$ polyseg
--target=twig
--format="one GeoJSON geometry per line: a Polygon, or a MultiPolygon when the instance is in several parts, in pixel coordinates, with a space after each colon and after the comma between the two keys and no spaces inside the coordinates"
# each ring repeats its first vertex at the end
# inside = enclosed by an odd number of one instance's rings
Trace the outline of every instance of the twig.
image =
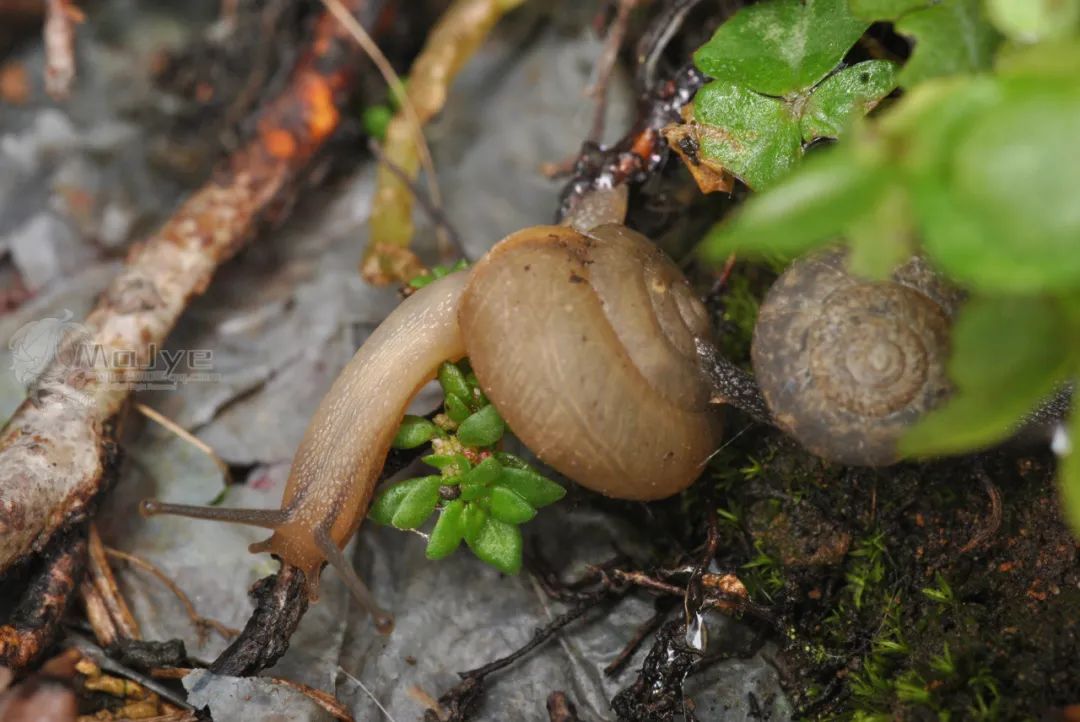
{"type": "Polygon", "coordinates": [[[86,638],[78,634],[73,633],[69,635],[68,643],[77,649],[101,669],[126,678],[135,682],[175,705],[189,711],[195,711],[193,707],[174,691],[150,677],[120,664],[108,656],[103,649],[86,638]]]}
{"type": "MultiPolygon", "coordinates": [[[[121,273],[106,291],[82,326],[81,347],[91,359],[76,366],[57,356],[43,375],[33,402],[23,402],[0,435],[0,530],[0,572],[46,543],[56,532],[82,516],[101,489],[111,438],[105,424],[121,410],[131,390],[131,376],[142,373],[190,301],[205,290],[218,266],[237,252],[272,211],[291,193],[297,179],[339,124],[339,110],[353,85],[359,55],[334,18],[324,15],[317,23],[307,51],[301,55],[283,92],[264,106],[257,119],[257,137],[229,157],[222,172],[192,195],[154,236],[133,248],[121,273]]],[[[352,9],[363,8],[366,22],[376,15],[383,0],[348,0],[352,9]]]]}
{"type": "Polygon", "coordinates": [[[988,542],[996,533],[1000,529],[1003,518],[1003,507],[1001,493],[985,469],[981,461],[976,461],[974,471],[990,499],[990,514],[986,523],[960,550],[961,554],[968,553],[988,542]]]}
{"type": "Polygon", "coordinates": [[[226,485],[233,485],[232,475],[228,465],[210,446],[181,426],[159,412],[142,403],[135,403],[134,408],[142,414],[182,439],[202,452],[218,467],[221,472],[226,485]]]}
{"type": "Polygon", "coordinates": [[[620,49],[627,33],[631,11],[637,6],[639,0],[616,0],[616,14],[608,29],[602,51],[596,63],[596,80],[586,91],[586,95],[594,100],[595,106],[592,125],[587,140],[599,144],[602,140],[604,130],[608,90],[610,81],[620,49]]]}
{"type": "Polygon", "coordinates": [[[427,193],[407,174],[405,170],[387,157],[379,144],[374,138],[370,138],[368,144],[369,149],[374,157],[405,185],[435,226],[441,228],[450,243],[460,256],[466,260],[471,261],[463,244],[460,236],[447,217],[444,209],[436,205],[427,193]]]}
{"type": "Polygon", "coordinates": [[[341,702],[328,693],[305,684],[278,677],[268,677],[272,683],[295,690],[303,694],[313,701],[320,707],[337,719],[346,722],[354,722],[354,718],[341,702]]]}
{"type": "Polygon", "coordinates": [[[77,529],[64,536],[57,536],[40,560],[41,570],[33,578],[8,623],[0,628],[0,670],[6,667],[17,671],[22,670],[37,658],[52,642],[59,627],[59,621],[75,595],[75,590],[82,575],[87,553],[85,529],[77,529]]]}
{"type": "Polygon", "coordinates": [[[634,635],[624,646],[616,658],[603,669],[604,676],[614,676],[623,668],[647,637],[656,632],[663,624],[670,613],[670,609],[658,609],[648,620],[637,628],[634,635]]]}
{"type": "Polygon", "coordinates": [[[189,596],[156,565],[136,555],[117,549],[106,547],[105,551],[110,556],[120,559],[149,573],[155,577],[173,593],[183,605],[188,616],[198,631],[200,640],[205,639],[206,629],[214,629],[222,638],[231,639],[239,634],[239,630],[227,626],[216,620],[198,614],[189,596]]]}
{"type": "MultiPolygon", "coordinates": [[[[123,639],[140,639],[139,627],[120,591],[107,559],[105,549],[95,524],[91,522],[89,527],[88,542],[89,562],[87,571],[88,578],[84,585],[84,590],[87,583],[92,584],[97,593],[97,597],[104,606],[117,636],[123,639]]],[[[107,639],[98,639],[103,645],[108,646],[117,641],[117,637],[111,636],[107,639]]]]}
{"type": "Polygon", "coordinates": [[[549,722],[579,722],[579,718],[575,707],[564,692],[556,691],[547,696],[546,707],[549,717],[549,722]]]}
{"type": "Polygon", "coordinates": [[[46,0],[46,16],[43,33],[46,57],[45,74],[45,87],[48,94],[56,100],[65,100],[70,94],[71,86],[76,74],[76,65],[74,53],[75,32],[74,25],[84,21],[84,15],[72,0],[46,0]]]}
{"type": "Polygon", "coordinates": [[[549,640],[562,629],[583,616],[599,604],[612,599],[616,596],[615,590],[607,588],[597,593],[591,601],[579,603],[567,612],[555,618],[543,627],[536,629],[531,639],[523,646],[506,655],[475,669],[458,674],[462,681],[449,690],[439,698],[439,703],[446,715],[441,715],[435,710],[428,710],[424,716],[425,722],[463,722],[471,717],[475,712],[485,688],[487,677],[509,666],[549,640]]]}
{"type": "MultiPolygon", "coordinates": [[[[444,108],[450,84],[499,19],[524,0],[455,0],[430,30],[423,49],[410,67],[408,88],[402,91],[400,83],[388,81],[392,90],[402,98],[402,110],[390,121],[383,146],[386,155],[412,178],[419,171],[416,151],[420,151],[432,201],[441,207],[441,198],[433,184],[435,174],[420,128],[444,108]]],[[[368,281],[378,283],[406,280],[416,272],[418,263],[409,246],[413,235],[412,196],[405,185],[385,166],[379,165],[375,201],[369,224],[370,238],[361,265],[361,272],[368,281]]],[[[450,252],[449,243],[440,233],[440,242],[444,253],[450,252]]],[[[366,48],[374,55],[379,49],[368,39],[366,48]]]]}

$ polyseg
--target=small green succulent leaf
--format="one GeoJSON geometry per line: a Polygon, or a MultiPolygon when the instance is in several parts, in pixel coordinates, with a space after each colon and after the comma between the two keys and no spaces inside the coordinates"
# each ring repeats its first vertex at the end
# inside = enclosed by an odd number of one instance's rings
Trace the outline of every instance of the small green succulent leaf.
{"type": "Polygon", "coordinates": [[[498,479],[503,470],[502,465],[497,458],[493,456],[489,456],[481,461],[471,470],[463,476],[462,484],[475,484],[483,486],[489,485],[498,479]]]}
{"type": "Polygon", "coordinates": [[[490,494],[491,489],[487,485],[476,483],[462,483],[460,487],[460,498],[465,501],[475,501],[490,494]]]}
{"type": "Polygon", "coordinates": [[[1070,525],[1075,535],[1080,535],[1080,394],[1074,394],[1073,407],[1070,416],[1071,421],[1068,433],[1068,449],[1064,452],[1064,456],[1060,463],[1059,480],[1063,511],[1065,518],[1070,525]]]}
{"type": "Polygon", "coordinates": [[[473,466],[463,454],[431,454],[420,458],[424,463],[443,471],[451,469],[458,474],[463,474],[469,471],[473,466]]]}
{"type": "Polygon", "coordinates": [[[457,364],[450,362],[445,362],[439,367],[437,379],[445,395],[448,396],[453,395],[462,401],[466,401],[471,398],[471,390],[464,374],[457,364]]]}
{"type": "Polygon", "coordinates": [[[523,459],[511,453],[502,451],[494,451],[493,455],[503,466],[507,468],[524,470],[539,473],[535,468],[523,459]]]}
{"type": "Polygon", "coordinates": [[[694,53],[694,61],[698,68],[714,79],[737,83],[765,95],[784,96],[813,86],[836,66],[870,24],[851,15],[847,0],[764,0],[741,10],[719,27],[711,39],[694,53]]]}
{"type": "Polygon", "coordinates": [[[362,112],[361,117],[361,122],[364,132],[368,135],[381,142],[385,139],[388,128],[393,117],[393,110],[387,105],[380,104],[366,107],[362,112]]]}
{"type": "Polygon", "coordinates": [[[485,447],[496,443],[504,434],[506,427],[505,423],[493,405],[487,405],[471,415],[462,421],[457,431],[457,436],[461,443],[473,447],[485,447]]]}
{"type": "Polygon", "coordinates": [[[911,56],[900,73],[899,82],[902,87],[908,88],[930,78],[948,75],[973,73],[989,69],[992,65],[994,53],[1000,41],[1000,36],[984,16],[981,0],[943,0],[939,3],[907,14],[896,23],[896,31],[914,40],[915,46],[911,56]]]}
{"type": "Polygon", "coordinates": [[[1080,0],[986,0],[986,12],[993,25],[1008,38],[1019,43],[1032,43],[1075,35],[1080,24],[1080,0]]]}
{"type": "Polygon", "coordinates": [[[408,494],[416,488],[426,483],[428,479],[440,477],[421,477],[405,480],[387,487],[377,495],[368,510],[368,517],[375,522],[385,525],[391,525],[395,514],[408,494]]]}
{"type": "Polygon", "coordinates": [[[700,151],[705,158],[716,161],[754,190],[765,189],[787,174],[803,155],[801,134],[790,105],[781,100],[764,96],[740,84],[718,80],[705,85],[694,99],[695,120],[719,131],[702,135],[700,151]]]}
{"type": "Polygon", "coordinates": [[[465,506],[465,501],[458,499],[446,504],[443,508],[429,538],[425,552],[427,558],[433,560],[445,558],[455,551],[463,539],[464,535],[463,517],[465,506]]]}
{"type": "Polygon", "coordinates": [[[516,525],[505,523],[489,516],[484,522],[478,533],[472,538],[466,537],[466,541],[477,557],[505,574],[516,574],[520,569],[522,561],[522,538],[520,530],[516,525]]]}
{"type": "Polygon", "coordinates": [[[708,263],[719,264],[732,252],[747,253],[758,256],[774,254],[790,257],[834,240],[849,224],[870,212],[881,201],[892,181],[893,175],[885,165],[874,158],[862,158],[857,145],[848,144],[826,149],[809,157],[803,165],[768,192],[749,198],[732,218],[716,226],[708,233],[699,250],[708,263]]]}
{"type": "Polygon", "coordinates": [[[857,17],[869,22],[883,20],[894,20],[912,11],[924,8],[931,4],[934,0],[849,0],[849,6],[852,13],[857,17]]]}
{"type": "Polygon", "coordinates": [[[918,456],[940,455],[982,447],[1001,440],[1014,432],[1020,419],[1051,393],[1066,378],[1074,363],[1075,350],[1061,342],[1063,329],[1069,329],[1070,319],[1059,304],[1050,299],[1030,297],[975,297],[966,303],[957,317],[952,336],[953,351],[948,371],[956,386],[956,393],[943,407],[927,415],[902,438],[900,448],[905,455],[918,456]]]}
{"type": "Polygon", "coordinates": [[[452,421],[459,424],[471,415],[472,411],[463,399],[457,395],[452,393],[446,393],[444,401],[446,413],[452,421]]]}
{"type": "Polygon", "coordinates": [[[565,496],[566,491],[562,486],[530,469],[510,468],[504,468],[496,482],[497,486],[513,492],[524,500],[531,506],[538,509],[556,502],[565,496]]]}
{"type": "Polygon", "coordinates": [[[412,449],[427,443],[437,436],[442,435],[442,431],[431,421],[421,416],[405,415],[392,443],[393,448],[400,449],[412,449]]]}
{"type": "Polygon", "coordinates": [[[398,529],[414,529],[422,525],[434,511],[439,501],[439,490],[442,480],[442,476],[429,476],[421,479],[401,500],[391,520],[391,524],[398,529]]]}
{"type": "Polygon", "coordinates": [[[462,524],[464,537],[468,543],[477,538],[488,518],[488,512],[483,506],[477,503],[470,502],[465,504],[462,519],[462,524]]]}
{"type": "Polygon", "coordinates": [[[536,516],[536,509],[518,494],[502,486],[492,488],[489,508],[491,516],[501,521],[511,524],[521,524],[529,521],[536,516]]]}
{"type": "Polygon", "coordinates": [[[870,60],[843,69],[825,79],[814,90],[805,104],[800,122],[803,140],[808,142],[821,137],[838,137],[858,118],[867,114],[886,96],[896,88],[899,65],[883,60],[870,60]]]}

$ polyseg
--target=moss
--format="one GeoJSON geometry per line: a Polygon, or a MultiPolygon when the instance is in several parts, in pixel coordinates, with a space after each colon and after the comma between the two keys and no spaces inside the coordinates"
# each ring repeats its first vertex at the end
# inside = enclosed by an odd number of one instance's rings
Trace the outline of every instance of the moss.
{"type": "Polygon", "coordinates": [[[807,720],[996,720],[1041,719],[1080,701],[1080,569],[1076,544],[1063,523],[1056,501],[1051,458],[1000,452],[992,456],[876,470],[851,469],[824,464],[775,432],[752,428],[728,445],[714,462],[713,480],[727,556],[757,600],[771,606],[789,631],[782,641],[781,665],[790,672],[786,690],[807,720]],[[987,543],[967,552],[964,547],[989,524],[989,496],[972,471],[975,463],[983,464],[1003,498],[1002,525],[987,543]]]}

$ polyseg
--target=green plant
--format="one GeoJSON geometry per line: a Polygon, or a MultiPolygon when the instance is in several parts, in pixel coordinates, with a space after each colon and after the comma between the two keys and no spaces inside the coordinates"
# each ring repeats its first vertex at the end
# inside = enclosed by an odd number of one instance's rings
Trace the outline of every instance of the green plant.
{"type": "MultiPolygon", "coordinates": [[[[867,22],[887,20],[915,42],[913,53],[896,77],[905,94],[876,117],[859,121],[833,145],[800,162],[773,163],[762,192],[710,232],[700,248],[704,258],[718,264],[730,254],[791,256],[838,242],[848,245],[851,271],[880,278],[913,252],[920,252],[970,296],[955,322],[949,371],[956,392],[949,402],[926,417],[902,440],[902,452],[913,458],[981,449],[1012,435],[1024,416],[1058,388],[1080,377],[1080,215],[1074,195],[1080,184],[1080,2],[1012,0],[854,0],[830,3],[765,0],[739,13],[716,34],[720,39],[732,33],[752,10],[756,17],[789,18],[806,38],[832,38],[833,53],[805,51],[791,73],[772,72],[781,81],[755,90],[781,95],[795,88],[808,89],[836,63],[867,22]]],[[[1066,513],[1075,529],[1080,530],[1080,452],[1064,457],[1059,477],[1066,513]]],[[[763,148],[793,134],[767,122],[752,120],[756,143],[763,148]]],[[[742,82],[761,75],[765,65],[746,64],[718,69],[742,82]]],[[[1071,448],[1080,447],[1080,422],[1070,425],[1071,448]]],[[[697,62],[708,73],[711,67],[702,49],[697,62]]],[[[774,40],[760,39],[756,46],[759,56],[774,40]]]]}
{"type": "Polygon", "coordinates": [[[433,419],[406,415],[393,441],[394,448],[409,449],[431,443],[433,452],[421,459],[440,473],[409,479],[388,486],[375,499],[367,515],[374,521],[403,530],[417,530],[438,512],[437,519],[427,538],[426,554],[429,559],[442,559],[455,551],[463,540],[478,558],[503,572],[513,574],[520,569],[522,558],[522,539],[519,526],[535,517],[538,509],[560,500],[566,489],[547,478],[523,460],[498,448],[507,426],[482,392],[466,361],[458,364],[446,362],[441,366],[437,377],[445,398],[444,412],[433,419]]]}

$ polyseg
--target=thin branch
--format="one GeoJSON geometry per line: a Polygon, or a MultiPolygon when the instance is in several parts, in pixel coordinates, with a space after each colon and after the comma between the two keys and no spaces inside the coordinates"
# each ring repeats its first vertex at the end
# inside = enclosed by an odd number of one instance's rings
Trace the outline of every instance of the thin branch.
{"type": "Polygon", "coordinates": [[[142,403],[135,403],[134,408],[145,416],[204,453],[220,470],[226,485],[233,485],[233,479],[228,464],[207,444],[186,429],[154,409],[142,403]]]}

